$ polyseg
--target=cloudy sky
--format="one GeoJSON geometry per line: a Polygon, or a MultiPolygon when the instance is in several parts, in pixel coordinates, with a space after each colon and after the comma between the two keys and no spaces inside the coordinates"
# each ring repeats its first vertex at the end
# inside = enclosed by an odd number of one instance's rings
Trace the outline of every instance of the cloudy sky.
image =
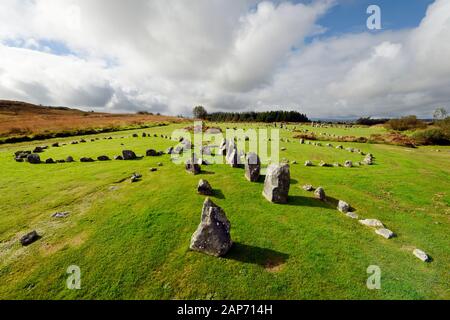
{"type": "Polygon", "coordinates": [[[450,110],[450,0],[383,0],[311,0],[307,1],[205,0],[1,0],[0,5],[0,99],[20,100],[47,105],[61,105],[112,112],[144,110],[169,114],[190,114],[193,105],[203,104],[209,111],[232,111],[280,109],[299,110],[313,117],[393,116],[412,114],[430,118],[433,109],[443,106],[450,110]],[[372,3],[381,7],[382,29],[374,31],[366,29],[367,8],[372,3]]]}

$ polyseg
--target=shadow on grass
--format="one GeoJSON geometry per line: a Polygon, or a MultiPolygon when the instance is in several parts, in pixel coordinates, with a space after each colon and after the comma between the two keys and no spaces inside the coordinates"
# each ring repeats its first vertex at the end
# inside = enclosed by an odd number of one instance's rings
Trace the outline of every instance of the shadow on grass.
{"type": "Polygon", "coordinates": [[[283,265],[288,259],[290,255],[269,249],[248,245],[237,242],[233,244],[233,246],[230,251],[225,257],[227,259],[233,260],[241,262],[259,265],[265,268],[274,268],[283,265]]]}
{"type": "Polygon", "coordinates": [[[200,174],[201,175],[214,175],[215,173],[216,172],[202,170],[200,174]]]}
{"type": "MultiPolygon", "coordinates": [[[[328,196],[326,196],[326,200],[324,201],[314,198],[314,196],[310,197],[298,196],[289,196],[287,205],[294,206],[299,206],[318,207],[330,209],[337,209],[337,208],[339,201],[338,199],[328,196]]],[[[352,212],[356,211],[356,209],[352,207],[350,207],[350,211],[352,212]]]]}
{"type": "Polygon", "coordinates": [[[223,193],[220,189],[213,189],[213,194],[211,195],[219,199],[225,199],[225,197],[223,193]]]}

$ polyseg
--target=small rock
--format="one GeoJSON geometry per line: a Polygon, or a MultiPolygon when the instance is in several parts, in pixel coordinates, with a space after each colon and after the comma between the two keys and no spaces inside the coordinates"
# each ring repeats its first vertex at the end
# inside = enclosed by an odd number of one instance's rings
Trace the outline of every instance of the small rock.
{"type": "Polygon", "coordinates": [[[84,157],[80,159],[80,162],[86,163],[89,162],[93,162],[95,161],[91,158],[87,157],[84,157]]]}
{"type": "Polygon", "coordinates": [[[123,159],[126,160],[133,160],[137,159],[137,157],[135,153],[133,151],[129,150],[124,150],[122,151],[123,159]]]}
{"type": "Polygon", "coordinates": [[[343,213],[348,213],[350,209],[350,208],[349,204],[341,200],[340,200],[337,207],[338,210],[343,213]]]}
{"type": "Polygon", "coordinates": [[[357,219],[359,218],[357,214],[353,212],[348,212],[347,211],[346,216],[351,218],[353,219],[357,219]]]}
{"type": "Polygon", "coordinates": [[[40,156],[37,154],[29,154],[27,157],[27,161],[32,164],[37,164],[41,163],[40,156]]]}
{"type": "Polygon", "coordinates": [[[133,173],[133,175],[131,177],[131,182],[135,182],[139,181],[142,177],[142,175],[138,173],[133,173]]]}
{"type": "Polygon", "coordinates": [[[345,160],[344,167],[350,168],[353,167],[353,162],[349,160],[347,160],[346,162],[345,160]]]}
{"type": "Polygon", "coordinates": [[[103,155],[104,156],[99,156],[97,159],[100,161],[108,161],[111,159],[107,156],[103,155]]]}
{"type": "Polygon", "coordinates": [[[371,227],[380,228],[384,228],[384,226],[382,222],[376,219],[366,219],[364,220],[359,220],[359,224],[360,223],[366,226],[371,227]]]}
{"type": "Polygon", "coordinates": [[[323,188],[322,187],[318,187],[315,191],[314,194],[316,198],[322,201],[324,201],[326,198],[325,192],[323,188]]]}
{"type": "Polygon", "coordinates": [[[153,157],[160,155],[158,153],[158,152],[152,149],[146,151],[146,156],[153,157]]]}
{"type": "Polygon", "coordinates": [[[413,252],[414,256],[415,256],[419,259],[424,262],[429,262],[430,260],[429,256],[423,251],[419,249],[415,249],[413,252]]]}
{"type": "Polygon", "coordinates": [[[57,218],[63,218],[67,217],[70,213],[71,212],[57,212],[51,215],[53,216],[50,217],[57,218]]]}
{"type": "Polygon", "coordinates": [[[69,163],[74,162],[74,160],[72,156],[68,156],[66,159],[66,163],[67,162],[69,163]]]}
{"type": "Polygon", "coordinates": [[[303,190],[310,192],[314,191],[314,187],[311,185],[305,185],[301,188],[303,188],[303,190]]]}
{"type": "Polygon", "coordinates": [[[308,166],[313,166],[313,165],[312,161],[308,160],[306,161],[305,162],[305,166],[310,167],[308,166]]]}
{"type": "Polygon", "coordinates": [[[56,162],[51,158],[47,159],[46,159],[45,163],[48,164],[53,164],[56,162]]]}
{"type": "Polygon", "coordinates": [[[150,172],[156,172],[157,170],[157,168],[150,168],[150,172]]]}
{"type": "Polygon", "coordinates": [[[156,166],[162,167],[163,165],[164,164],[160,162],[156,164],[158,165],[156,166]]]}
{"type": "Polygon", "coordinates": [[[384,228],[379,228],[381,229],[376,229],[375,232],[379,235],[387,239],[389,239],[395,236],[395,235],[391,230],[384,228]]]}
{"type": "Polygon", "coordinates": [[[23,246],[27,246],[38,240],[40,237],[37,233],[36,231],[33,231],[29,233],[20,238],[20,242],[22,245],[23,246]]]}
{"type": "Polygon", "coordinates": [[[122,156],[120,155],[118,155],[114,157],[114,160],[124,160],[122,156]]]}

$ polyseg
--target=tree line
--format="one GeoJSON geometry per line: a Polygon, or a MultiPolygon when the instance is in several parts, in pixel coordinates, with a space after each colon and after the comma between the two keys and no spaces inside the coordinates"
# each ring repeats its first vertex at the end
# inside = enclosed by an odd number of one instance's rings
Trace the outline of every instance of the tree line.
{"type": "Polygon", "coordinates": [[[266,123],[279,122],[310,122],[306,115],[296,111],[280,111],[248,112],[224,112],[208,113],[202,106],[196,106],[193,113],[195,118],[197,118],[214,122],[262,122],[266,123]]]}

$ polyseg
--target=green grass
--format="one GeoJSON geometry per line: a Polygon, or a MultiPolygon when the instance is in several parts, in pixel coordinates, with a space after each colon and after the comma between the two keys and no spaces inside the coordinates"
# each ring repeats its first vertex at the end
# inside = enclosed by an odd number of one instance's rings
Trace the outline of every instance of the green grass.
{"type": "MultiPolygon", "coordinates": [[[[57,141],[72,141],[74,138],[0,146],[0,193],[0,299],[449,299],[450,229],[450,179],[450,148],[427,147],[414,149],[383,145],[344,143],[345,147],[352,146],[374,154],[376,158],[375,165],[351,168],[303,167],[304,160],[333,162],[349,160],[359,161],[363,156],[332,148],[301,145],[296,141],[281,142],[279,147],[287,147],[281,156],[299,163],[290,167],[292,180],[289,205],[277,205],[267,202],[261,194],[264,183],[250,183],[245,180],[243,170],[221,165],[202,167],[207,172],[198,176],[187,175],[183,167],[171,163],[169,156],[130,161],[36,165],[15,162],[12,157],[14,151],[57,141]],[[224,209],[232,225],[231,233],[235,245],[225,258],[215,258],[188,250],[189,241],[199,222],[204,197],[196,194],[196,185],[200,178],[207,179],[218,193],[212,200],[224,209]],[[316,200],[301,188],[306,183],[324,187],[328,197],[349,201],[361,218],[378,218],[397,234],[397,238],[385,240],[366,227],[338,212],[334,207],[316,200]],[[66,285],[66,268],[71,265],[81,266],[82,290],[67,290],[66,285]],[[382,270],[382,290],[368,290],[366,268],[377,264],[382,270]],[[21,247],[18,240],[21,235],[35,229],[42,235],[41,239],[28,247],[21,247]],[[433,263],[423,263],[412,255],[412,250],[417,247],[432,255],[433,263]],[[142,182],[118,182],[134,172],[143,173],[142,182]],[[57,220],[50,217],[55,211],[71,211],[69,218],[57,220]],[[165,165],[150,173],[149,167],[156,167],[159,161],[165,165]]],[[[116,139],[52,148],[41,155],[42,159],[107,155],[112,157],[124,149],[131,149],[143,155],[146,149],[165,150],[175,142],[160,138],[130,138],[131,134],[146,132],[171,135],[172,130],[187,125],[171,125],[166,127],[98,135],[99,137],[112,136],[116,139]]],[[[361,128],[345,129],[346,135],[362,136],[361,128]]],[[[235,126],[249,128],[249,124],[223,124],[222,128],[235,126]]],[[[281,137],[292,137],[292,132],[284,130],[281,137]]]]}

